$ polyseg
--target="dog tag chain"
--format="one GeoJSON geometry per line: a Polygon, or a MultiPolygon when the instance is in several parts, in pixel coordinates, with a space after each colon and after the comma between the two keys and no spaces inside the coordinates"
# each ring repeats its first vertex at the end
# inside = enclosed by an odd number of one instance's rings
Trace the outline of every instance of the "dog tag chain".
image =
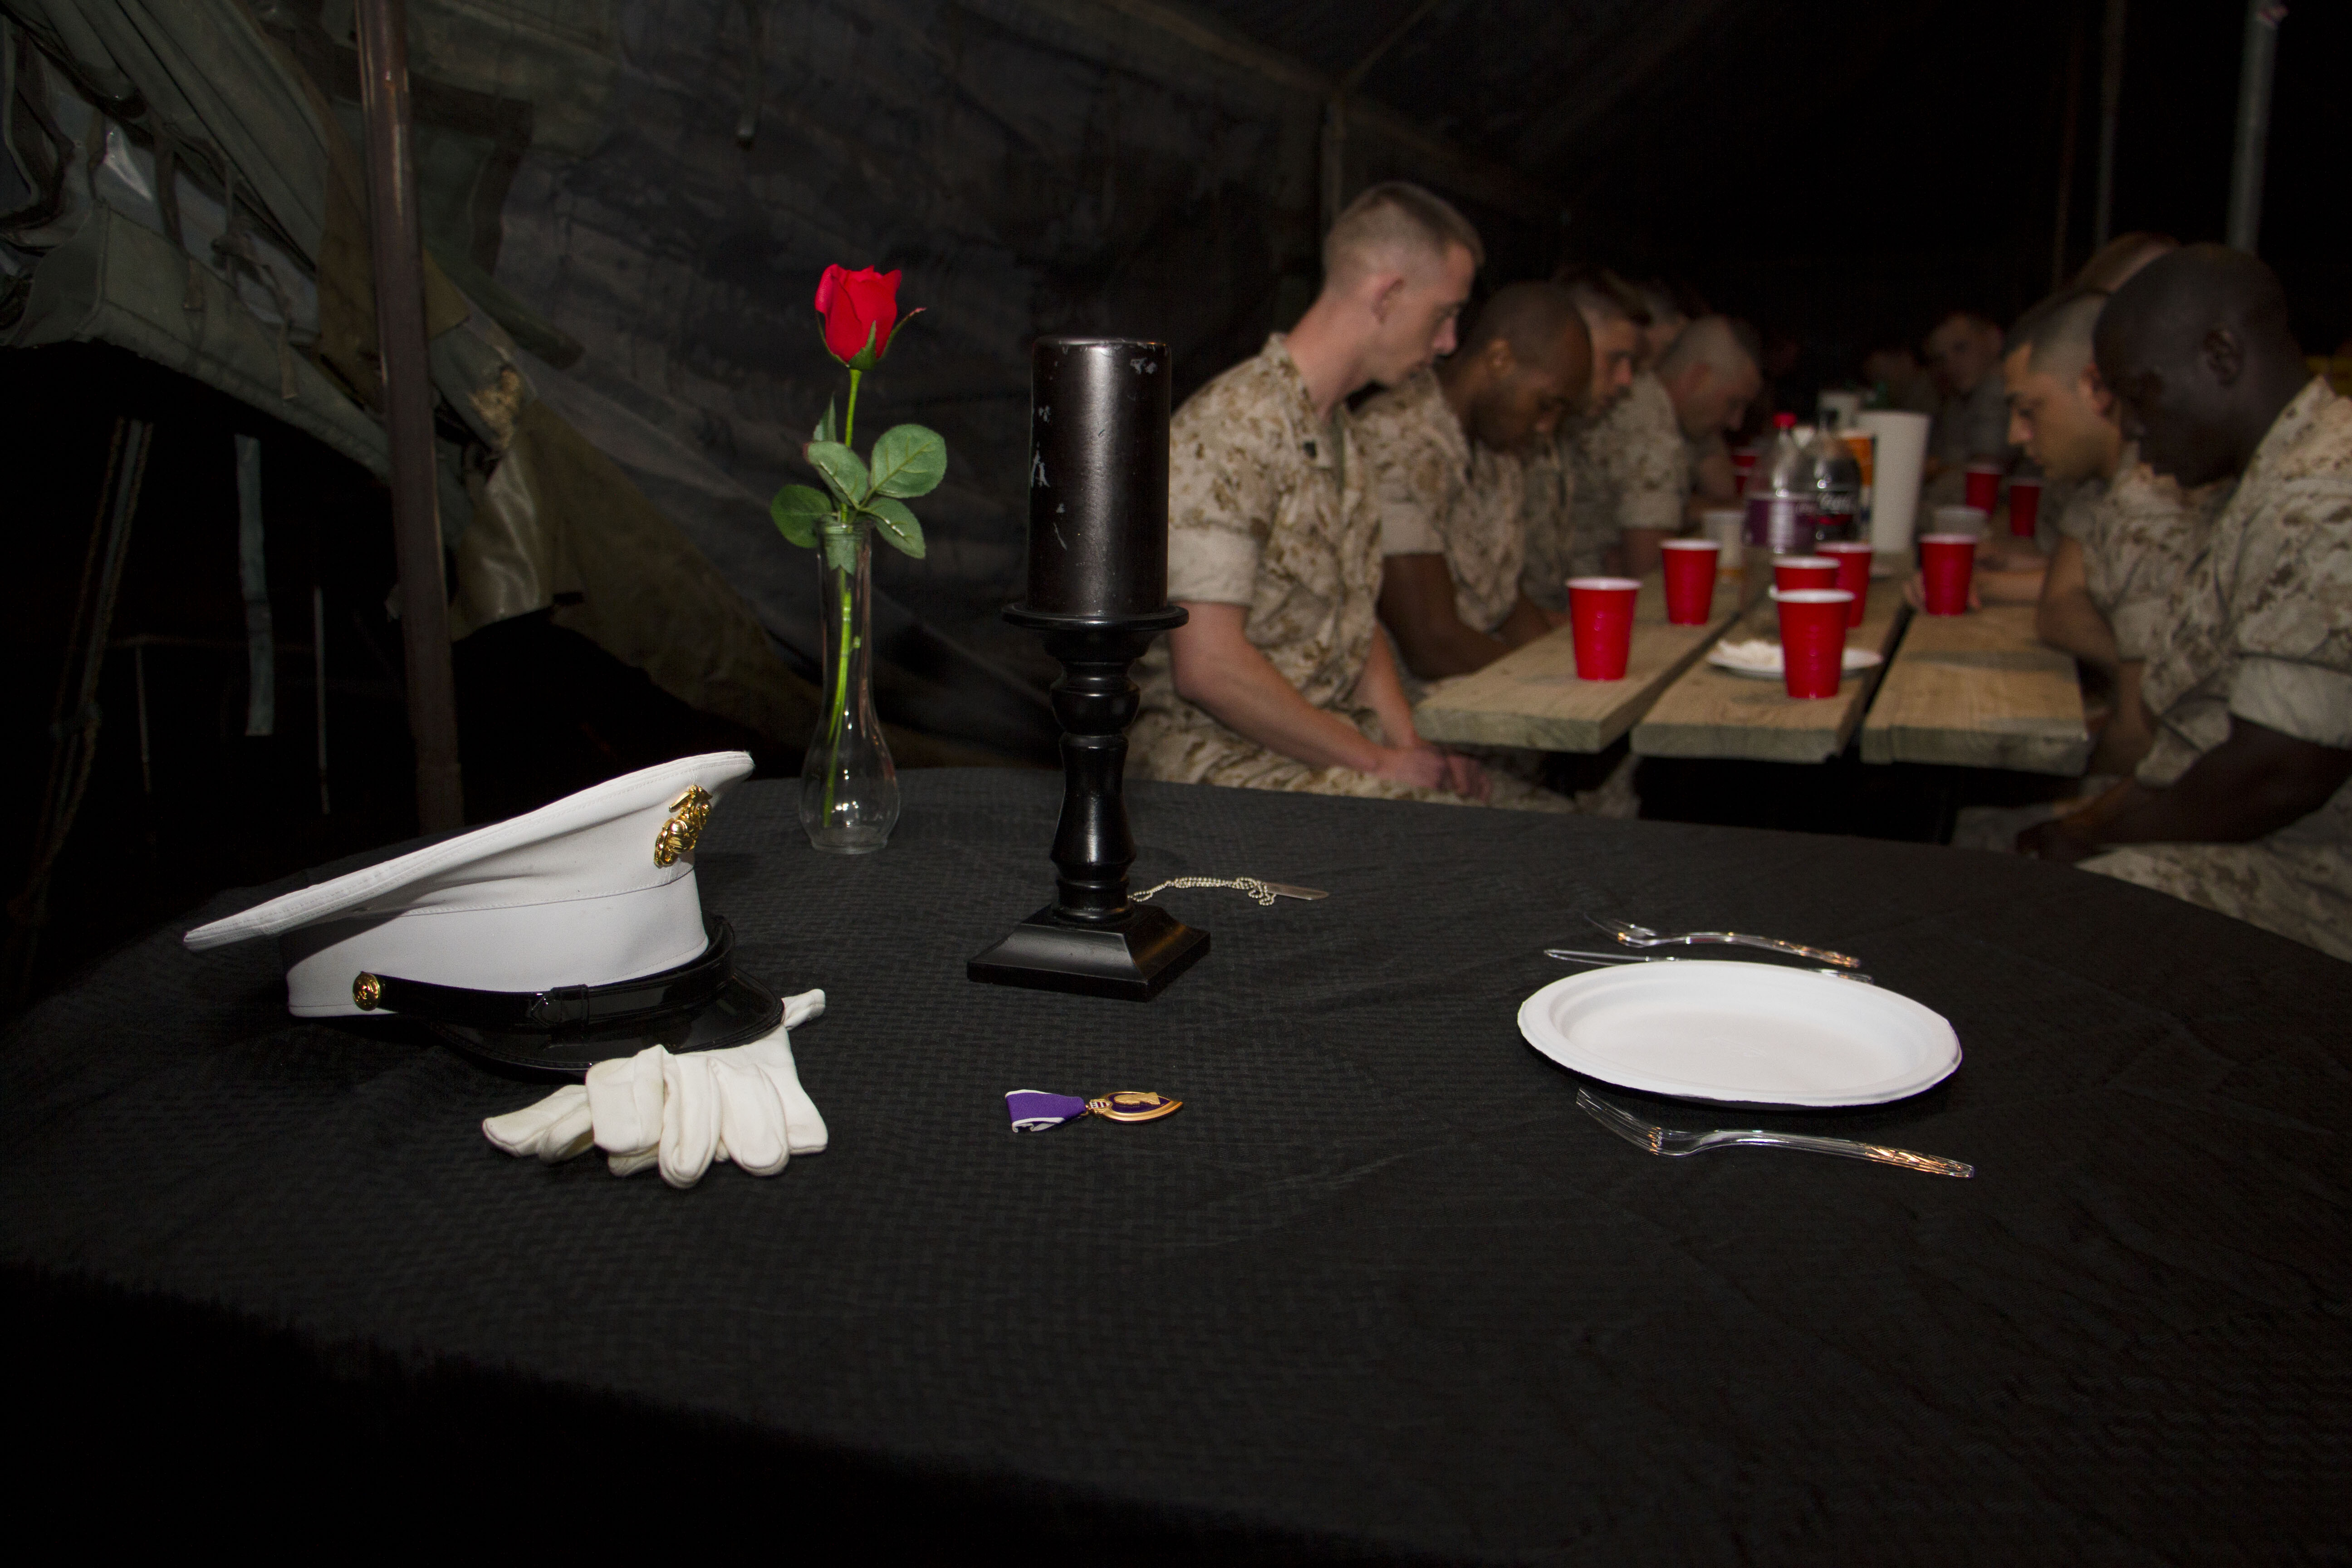
{"type": "Polygon", "coordinates": [[[1199,877],[1181,877],[1169,879],[1141,891],[1130,894],[1131,902],[1146,902],[1160,891],[1170,889],[1227,888],[1244,891],[1263,906],[1271,906],[1278,896],[1309,901],[1330,896],[1324,890],[1273,882],[1253,878],[1220,879],[1199,877]]]}

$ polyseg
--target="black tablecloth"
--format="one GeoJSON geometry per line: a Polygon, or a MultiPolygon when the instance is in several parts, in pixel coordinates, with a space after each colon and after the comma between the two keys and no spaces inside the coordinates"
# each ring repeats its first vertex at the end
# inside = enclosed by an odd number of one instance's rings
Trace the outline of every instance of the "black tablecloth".
{"type": "MultiPolygon", "coordinates": [[[[159,931],[28,1015],[0,1055],[0,1258],[49,1334],[92,1324],[110,1363],[152,1342],[310,1389],[280,1434],[325,1444],[368,1389],[400,1385],[432,1443],[493,1442],[601,1479],[625,1454],[761,1452],[770,1485],[826,1476],[778,1526],[806,1540],[827,1500],[897,1500],[875,1531],[1024,1531],[1082,1544],[1494,1559],[1858,1560],[2325,1555],[2346,1538],[2351,967],[2145,890],[2041,863],[1859,840],[1144,785],[1132,790],[1139,879],[1249,874],[1330,889],[1328,901],[1261,908],[1228,890],[1164,892],[1167,908],[1215,934],[1212,954],[1150,1005],[972,985],[963,963],[1046,899],[1057,779],[978,772],[910,774],[898,837],[878,857],[833,859],[805,847],[790,784],[742,785],[719,809],[698,857],[705,905],[734,921],[751,973],[832,999],[794,1046],[834,1143],[769,1181],[720,1166],[689,1194],[586,1160],[551,1169],[495,1152],[477,1124],[538,1094],[378,1025],[291,1022],[268,942],[194,956],[159,931]],[[1968,1056],[1948,1084],[1898,1107],[1769,1120],[1974,1161],[1971,1183],[1782,1152],[1648,1158],[1578,1112],[1575,1079],[1519,1040],[1518,1001],[1562,972],[1539,948],[1592,942],[1575,910],[1782,933],[1860,954],[1877,979],[1949,1016],[1968,1056]],[[1167,1121],[1009,1134],[1003,1094],[1158,1089],[1188,1102],[1167,1121]]],[[[1710,1112],[1622,1094],[1674,1126],[1724,1124],[1710,1112]]],[[[275,1397],[237,1373],[236,1399],[275,1397]]]]}

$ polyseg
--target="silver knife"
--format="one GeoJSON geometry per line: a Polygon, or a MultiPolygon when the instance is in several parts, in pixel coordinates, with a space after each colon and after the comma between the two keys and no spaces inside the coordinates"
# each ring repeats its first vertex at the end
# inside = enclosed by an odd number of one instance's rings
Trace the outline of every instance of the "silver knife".
{"type": "MultiPolygon", "coordinates": [[[[1671,955],[1643,955],[1553,948],[1544,950],[1545,956],[1561,961],[1596,964],[1612,963],[1671,963],[1680,962],[1724,962],[1717,960],[1685,960],[1671,955]]],[[[1874,984],[1870,976],[1842,969],[1822,967],[1809,972],[1869,984],[1874,984]]],[[[1765,967],[1785,968],[1791,966],[1766,964],[1765,967]]]]}

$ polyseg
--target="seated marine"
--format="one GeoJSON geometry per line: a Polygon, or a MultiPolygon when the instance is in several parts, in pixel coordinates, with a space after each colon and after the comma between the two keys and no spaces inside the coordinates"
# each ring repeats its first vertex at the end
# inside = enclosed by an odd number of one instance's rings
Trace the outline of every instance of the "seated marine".
{"type": "MultiPolygon", "coordinates": [[[[1617,571],[1637,576],[1658,567],[1659,544],[1680,531],[1691,489],[1690,452],[1675,405],[1654,367],[1635,369],[1621,396],[1563,427],[1561,444],[1574,481],[1573,545],[1566,575],[1617,571]]],[[[1611,274],[1596,270],[1573,282],[1590,319],[1615,304],[1635,326],[1637,344],[1647,345],[1639,334],[1648,320],[1648,309],[1638,294],[1611,274]]],[[[1602,342],[1600,327],[1593,327],[1596,346],[1602,342]]]]}
{"type": "Polygon", "coordinates": [[[2352,961],[2352,404],[2310,375],[2289,326],[2286,298],[2273,272],[2252,255],[2201,244],[2156,260],[2111,298],[2094,330],[2099,374],[2116,396],[2123,430],[2152,468],[2189,488],[2238,479],[2205,544],[2175,590],[2140,683],[2155,741],[2133,777],[2083,809],[2021,833],[2019,849],[2121,879],[2231,915],[2352,961]]]}
{"type": "Polygon", "coordinates": [[[1644,343],[1645,308],[1634,292],[1613,275],[1601,268],[1568,268],[1554,277],[1575,303],[1591,342],[1591,383],[1574,419],[1565,420],[1550,443],[1541,444],[1525,464],[1527,540],[1521,587],[1532,603],[1556,616],[1565,616],[1568,604],[1567,579],[1601,571],[1602,552],[1614,535],[1604,536],[1600,519],[1609,510],[1608,487],[1601,477],[1581,475],[1576,428],[1601,418],[1628,395],[1644,343]]]}
{"type": "MultiPolygon", "coordinates": [[[[1682,488],[1685,522],[1696,523],[1705,510],[1725,505],[1737,494],[1726,436],[1740,429],[1762,385],[1749,328],[1712,313],[1690,322],[1661,355],[1654,374],[1665,393],[1685,452],[1682,488]]],[[[1632,575],[1656,569],[1660,539],[1637,541],[1627,535],[1622,566],[1632,575]]]]}
{"type": "Polygon", "coordinates": [[[2189,493],[2141,461],[2115,418],[2115,397],[2101,380],[2093,355],[2093,332],[2106,300],[2100,293],[2076,293],[2055,300],[2018,323],[2004,372],[2012,412],[2011,435],[2050,479],[2074,487],[2057,525],[2058,542],[2039,586],[2035,629],[2042,640],[2073,655],[2114,683],[2115,710],[2092,760],[2093,773],[2126,772],[2146,754],[2152,738],[2140,700],[2141,676],[2150,650],[2162,637],[2173,592],[2205,542],[2224,491],[2221,486],[2189,493]]]}
{"type": "Polygon", "coordinates": [[[1168,593],[1191,616],[1140,660],[1140,713],[1131,733],[1131,769],[1140,777],[1268,789],[1447,802],[1487,800],[1491,787],[1483,767],[1422,740],[1375,613],[1381,572],[1379,519],[1344,399],[1369,384],[1397,385],[1449,352],[1484,249],[1476,232],[1450,205],[1417,186],[1395,181],[1373,186],[1349,205],[1325,237],[1323,289],[1290,332],[1272,334],[1260,354],[1223,373],[1186,401],[1171,425],[1168,593]]]}
{"type": "Polygon", "coordinates": [[[1357,445],[1368,467],[1384,558],[1379,610],[1412,677],[1425,681],[1471,672],[1549,631],[1553,624],[1519,586],[1525,547],[1523,452],[1551,438],[1563,415],[1588,395],[1591,341],[1568,291],[1548,282],[1507,285],[1484,304],[1454,354],[1369,401],[1356,416],[1357,445]]]}

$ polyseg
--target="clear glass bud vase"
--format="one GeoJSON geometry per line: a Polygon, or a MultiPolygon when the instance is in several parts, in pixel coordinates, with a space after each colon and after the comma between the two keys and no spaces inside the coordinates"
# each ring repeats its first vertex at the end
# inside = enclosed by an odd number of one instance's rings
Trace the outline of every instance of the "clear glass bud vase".
{"type": "Polygon", "coordinates": [[[870,524],[821,526],[816,551],[824,654],[820,677],[825,704],[802,768],[800,818],[814,847],[833,854],[863,854],[884,848],[901,811],[898,782],[872,700],[870,628],[871,589],[870,524]]]}

